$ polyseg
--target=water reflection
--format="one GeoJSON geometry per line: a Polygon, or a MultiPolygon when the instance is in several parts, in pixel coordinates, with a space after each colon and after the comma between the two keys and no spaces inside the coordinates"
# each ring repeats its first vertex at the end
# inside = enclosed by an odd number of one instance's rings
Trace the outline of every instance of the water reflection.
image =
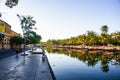
{"type": "Polygon", "coordinates": [[[108,54],[110,55],[106,54],[97,53],[93,52],[95,53],[88,53],[73,51],[65,49],[49,49],[51,48],[47,49],[49,48],[46,49],[48,53],[51,53],[64,54],[71,57],[76,58],[85,63],[88,67],[92,67],[96,66],[96,64],[100,63],[100,68],[103,72],[107,73],[110,69],[109,68],[109,64],[115,66],[116,67],[120,67],[120,54],[108,54]]]}

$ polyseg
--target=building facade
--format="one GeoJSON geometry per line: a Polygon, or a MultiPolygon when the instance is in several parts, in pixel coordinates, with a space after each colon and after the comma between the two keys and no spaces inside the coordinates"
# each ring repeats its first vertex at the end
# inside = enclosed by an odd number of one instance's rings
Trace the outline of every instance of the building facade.
{"type": "Polygon", "coordinates": [[[10,38],[12,38],[14,36],[19,36],[21,35],[15,32],[16,31],[11,30],[11,26],[7,23],[4,21],[0,20],[0,37],[1,35],[0,40],[0,49],[10,49],[11,47],[10,42],[10,38]]]}

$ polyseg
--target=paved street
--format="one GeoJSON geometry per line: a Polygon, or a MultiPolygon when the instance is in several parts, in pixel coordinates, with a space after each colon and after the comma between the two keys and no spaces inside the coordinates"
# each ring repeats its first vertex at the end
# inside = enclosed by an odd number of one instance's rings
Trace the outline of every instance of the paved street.
{"type": "Polygon", "coordinates": [[[46,57],[45,56],[45,61],[43,61],[42,56],[41,54],[32,54],[28,51],[25,52],[30,55],[24,57],[23,55],[22,57],[20,53],[17,57],[16,55],[5,58],[0,60],[0,80],[52,80],[52,78],[48,64],[47,59],[46,61],[46,57]]]}

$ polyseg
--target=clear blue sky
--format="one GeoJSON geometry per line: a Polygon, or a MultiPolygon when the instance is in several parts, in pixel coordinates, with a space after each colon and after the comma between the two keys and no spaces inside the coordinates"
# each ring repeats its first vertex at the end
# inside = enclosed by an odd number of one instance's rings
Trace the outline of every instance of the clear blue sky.
{"type": "Polygon", "coordinates": [[[68,38],[72,36],[75,36],[86,33],[88,30],[92,30],[96,32],[100,33],[100,29],[102,25],[107,25],[109,29],[109,33],[117,31],[120,31],[120,0],[19,0],[19,4],[11,9],[5,6],[3,2],[7,0],[0,0],[0,12],[4,12],[2,19],[9,23],[12,27],[12,29],[19,33],[22,33],[19,22],[19,20],[16,15],[17,14],[26,15],[30,15],[34,17],[35,18],[33,19],[37,21],[36,26],[38,29],[36,32],[42,36],[42,41],[45,41],[49,39],[59,39],[68,38]],[[5,14],[6,13],[8,14],[5,14]]]}

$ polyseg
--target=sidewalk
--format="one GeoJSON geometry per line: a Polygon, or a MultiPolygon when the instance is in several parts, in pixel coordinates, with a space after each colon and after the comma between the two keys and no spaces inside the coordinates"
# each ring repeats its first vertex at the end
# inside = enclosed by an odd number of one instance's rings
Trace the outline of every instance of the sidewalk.
{"type": "Polygon", "coordinates": [[[27,55],[28,53],[29,55],[24,57],[23,55],[22,57],[20,53],[17,57],[16,55],[8,57],[8,58],[1,59],[0,62],[0,71],[1,75],[0,76],[0,80],[53,80],[51,75],[49,66],[47,60],[47,59],[45,56],[43,61],[42,54],[30,54],[29,51],[26,51],[27,55]]]}
{"type": "Polygon", "coordinates": [[[16,50],[10,49],[8,50],[3,50],[5,51],[1,50],[0,51],[0,59],[2,59],[16,54],[15,51],[16,50]]]}

